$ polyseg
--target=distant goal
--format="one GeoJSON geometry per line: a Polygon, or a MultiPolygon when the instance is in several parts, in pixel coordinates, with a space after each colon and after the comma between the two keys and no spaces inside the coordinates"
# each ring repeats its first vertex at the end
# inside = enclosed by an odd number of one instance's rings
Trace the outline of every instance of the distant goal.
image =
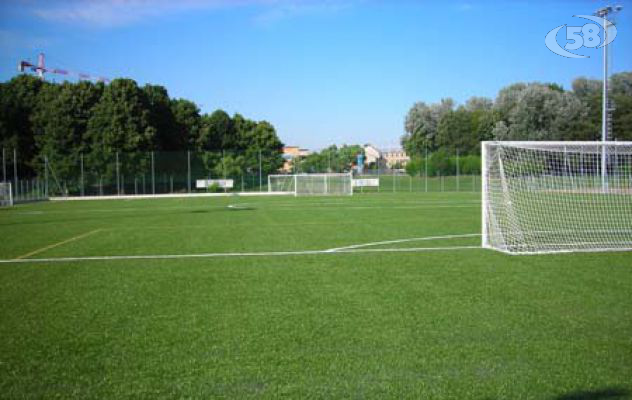
{"type": "Polygon", "coordinates": [[[292,194],[296,196],[323,195],[342,196],[353,194],[352,177],[352,173],[322,173],[318,174],[304,174],[282,175],[268,175],[268,193],[283,193],[292,194]]]}
{"type": "Polygon", "coordinates": [[[558,252],[632,250],[632,142],[482,142],[482,246],[513,254],[525,254],[558,252]]]}
{"type": "Polygon", "coordinates": [[[13,201],[11,183],[7,182],[0,182],[0,207],[6,207],[11,206],[13,205],[13,201]]]}

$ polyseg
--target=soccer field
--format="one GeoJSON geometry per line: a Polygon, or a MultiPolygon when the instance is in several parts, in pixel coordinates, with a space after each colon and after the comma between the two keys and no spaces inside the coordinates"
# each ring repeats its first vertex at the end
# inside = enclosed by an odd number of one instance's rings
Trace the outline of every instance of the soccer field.
{"type": "Polygon", "coordinates": [[[271,398],[576,399],[629,398],[632,394],[632,254],[624,252],[513,256],[480,249],[480,193],[375,193],[346,197],[226,197],[33,203],[0,210],[0,398],[271,398]]]}

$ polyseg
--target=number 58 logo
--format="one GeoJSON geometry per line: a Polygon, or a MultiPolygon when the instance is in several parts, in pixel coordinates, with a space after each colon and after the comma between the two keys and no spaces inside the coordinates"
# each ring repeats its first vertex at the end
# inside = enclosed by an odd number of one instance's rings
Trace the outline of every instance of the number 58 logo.
{"type": "Polygon", "coordinates": [[[584,18],[597,23],[588,23],[582,26],[567,26],[566,24],[556,27],[547,34],[545,38],[545,44],[551,51],[558,55],[570,58],[590,58],[587,56],[573,53],[569,51],[579,50],[581,47],[592,48],[600,48],[608,45],[615,39],[617,32],[615,25],[601,17],[586,15],[575,15],[574,17],[584,18]],[[566,39],[573,42],[567,42],[563,49],[557,41],[557,33],[566,26],[566,39]],[[606,40],[602,40],[600,33],[601,28],[607,33],[606,40]]]}

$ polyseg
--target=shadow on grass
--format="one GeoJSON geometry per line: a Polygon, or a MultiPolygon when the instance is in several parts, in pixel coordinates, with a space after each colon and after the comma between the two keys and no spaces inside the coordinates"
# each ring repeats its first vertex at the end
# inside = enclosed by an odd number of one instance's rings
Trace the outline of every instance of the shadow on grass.
{"type": "Polygon", "coordinates": [[[594,390],[578,391],[572,392],[555,397],[554,400],[587,400],[626,399],[631,399],[631,393],[629,390],[622,388],[605,388],[603,389],[594,390]]]}

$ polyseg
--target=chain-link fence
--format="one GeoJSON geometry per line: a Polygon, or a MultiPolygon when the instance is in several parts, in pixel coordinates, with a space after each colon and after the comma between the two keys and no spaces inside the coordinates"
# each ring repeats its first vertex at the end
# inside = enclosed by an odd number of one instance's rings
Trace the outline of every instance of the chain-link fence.
{"type": "MultiPolygon", "coordinates": [[[[210,191],[267,192],[268,174],[279,174],[283,161],[279,154],[223,152],[150,152],[101,154],[96,152],[80,153],[70,156],[50,155],[38,157],[33,160],[22,159],[16,150],[3,148],[2,153],[2,180],[12,183],[14,202],[20,202],[43,199],[54,196],[94,196],[162,194],[206,192],[210,191]]],[[[332,172],[327,166],[313,173],[345,172],[354,169],[354,178],[379,178],[378,187],[356,187],[355,192],[471,192],[480,191],[479,158],[459,157],[458,153],[450,157],[445,154],[433,154],[422,157],[413,157],[404,168],[388,168],[384,165],[371,169],[365,168],[360,174],[352,164],[332,172]]],[[[285,164],[288,173],[300,173],[304,172],[289,164],[285,164]]]]}

